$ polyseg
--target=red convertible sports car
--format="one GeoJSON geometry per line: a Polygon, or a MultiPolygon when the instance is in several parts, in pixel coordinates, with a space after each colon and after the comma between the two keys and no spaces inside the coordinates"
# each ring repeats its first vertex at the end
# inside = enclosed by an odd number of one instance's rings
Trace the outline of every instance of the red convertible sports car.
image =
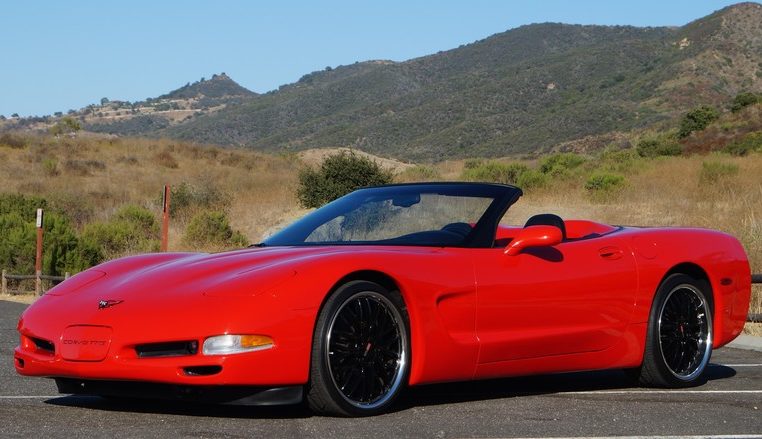
{"type": "Polygon", "coordinates": [[[176,253],[150,254],[110,261],[79,274],[49,291],[25,311],[17,324],[21,343],[15,350],[15,367],[19,374],[54,378],[61,393],[129,397],[172,398],[243,404],[281,404],[305,401],[318,413],[349,416],[377,414],[389,408],[404,387],[437,382],[614,368],[625,369],[646,386],[677,387],[700,384],[712,351],[734,339],[741,332],[749,306],[751,273],[741,243],[727,234],[701,229],[617,227],[584,220],[564,220],[553,214],[533,215],[522,228],[501,225],[501,219],[523,192],[507,184],[429,183],[382,186],[358,190],[317,210],[264,241],[247,249],[216,254],[176,253]]]}

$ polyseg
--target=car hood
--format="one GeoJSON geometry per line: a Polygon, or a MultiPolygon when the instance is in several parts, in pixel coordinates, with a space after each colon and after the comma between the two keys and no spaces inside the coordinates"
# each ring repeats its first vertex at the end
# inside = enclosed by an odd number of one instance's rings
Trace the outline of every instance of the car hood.
{"type": "Polygon", "coordinates": [[[323,247],[275,247],[271,248],[257,248],[213,254],[193,253],[150,254],[119,259],[94,267],[91,271],[102,274],[94,280],[83,286],[78,285],[76,276],[72,278],[70,287],[68,281],[51,290],[48,294],[55,296],[74,294],[78,295],[92,291],[102,295],[157,296],[172,296],[205,293],[214,295],[217,289],[223,285],[237,281],[247,282],[251,285],[249,291],[252,295],[259,289],[267,288],[270,283],[295,274],[297,264],[319,256],[345,251],[347,249],[323,247]]]}

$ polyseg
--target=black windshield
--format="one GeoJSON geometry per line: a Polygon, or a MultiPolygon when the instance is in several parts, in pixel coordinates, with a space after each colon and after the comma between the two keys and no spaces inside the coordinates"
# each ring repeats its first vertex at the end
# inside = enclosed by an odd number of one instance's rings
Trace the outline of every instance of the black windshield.
{"type": "Polygon", "coordinates": [[[418,246],[461,247],[466,246],[491,247],[497,223],[506,210],[521,194],[520,189],[508,185],[464,183],[426,183],[382,186],[358,190],[328,204],[292,224],[264,241],[266,246],[343,245],[411,245],[418,246]]]}

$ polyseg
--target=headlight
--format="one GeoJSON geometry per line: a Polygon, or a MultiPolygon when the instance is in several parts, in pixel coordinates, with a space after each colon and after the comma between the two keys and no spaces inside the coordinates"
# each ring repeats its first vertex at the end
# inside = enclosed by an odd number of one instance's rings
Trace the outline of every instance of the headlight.
{"type": "Polygon", "coordinates": [[[273,342],[272,338],[262,335],[221,335],[207,338],[204,342],[202,351],[204,355],[222,355],[247,352],[268,349],[273,347],[273,342]]]}

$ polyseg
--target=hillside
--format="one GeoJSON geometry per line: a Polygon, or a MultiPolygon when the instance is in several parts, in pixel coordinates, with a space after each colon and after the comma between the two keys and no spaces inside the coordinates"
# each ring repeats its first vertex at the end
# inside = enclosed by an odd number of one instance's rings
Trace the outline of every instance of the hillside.
{"type": "Polygon", "coordinates": [[[296,83],[157,133],[196,141],[243,145],[270,151],[346,145],[389,157],[431,161],[445,157],[496,156],[548,150],[559,143],[615,130],[627,130],[673,119],[697,104],[722,104],[741,90],[762,90],[762,5],[743,2],[678,28],[639,28],[623,26],[585,26],[548,23],[523,26],[459,48],[404,62],[372,61],[311,73],[296,83]]]}
{"type": "MultiPolygon", "coordinates": [[[[309,73],[296,82],[261,95],[244,89],[224,73],[186,85],[159,97],[135,103],[111,101],[72,112],[88,131],[121,136],[168,137],[195,142],[249,147],[258,151],[285,152],[319,148],[350,147],[385,157],[411,161],[432,162],[450,158],[511,156],[563,150],[595,150],[612,143],[619,144],[627,132],[674,126],[677,119],[695,106],[707,104],[723,109],[739,91],[762,92],[762,4],[741,2],[679,27],[584,26],[555,23],[531,24],[504,32],[457,48],[402,62],[379,60],[362,62],[309,73]]],[[[55,124],[60,117],[31,118],[0,123],[0,130],[18,128],[42,131],[55,124]]]]}
{"type": "Polygon", "coordinates": [[[258,95],[241,86],[224,73],[215,74],[209,79],[202,78],[156,98],[151,98],[141,101],[132,102],[103,98],[99,104],[92,104],[78,110],[71,110],[65,115],[61,113],[39,117],[15,118],[5,121],[0,120],[0,131],[9,130],[22,130],[36,132],[45,132],[65,117],[76,118],[85,129],[90,132],[125,136],[144,135],[224,109],[228,105],[239,104],[248,98],[258,95]]]}

